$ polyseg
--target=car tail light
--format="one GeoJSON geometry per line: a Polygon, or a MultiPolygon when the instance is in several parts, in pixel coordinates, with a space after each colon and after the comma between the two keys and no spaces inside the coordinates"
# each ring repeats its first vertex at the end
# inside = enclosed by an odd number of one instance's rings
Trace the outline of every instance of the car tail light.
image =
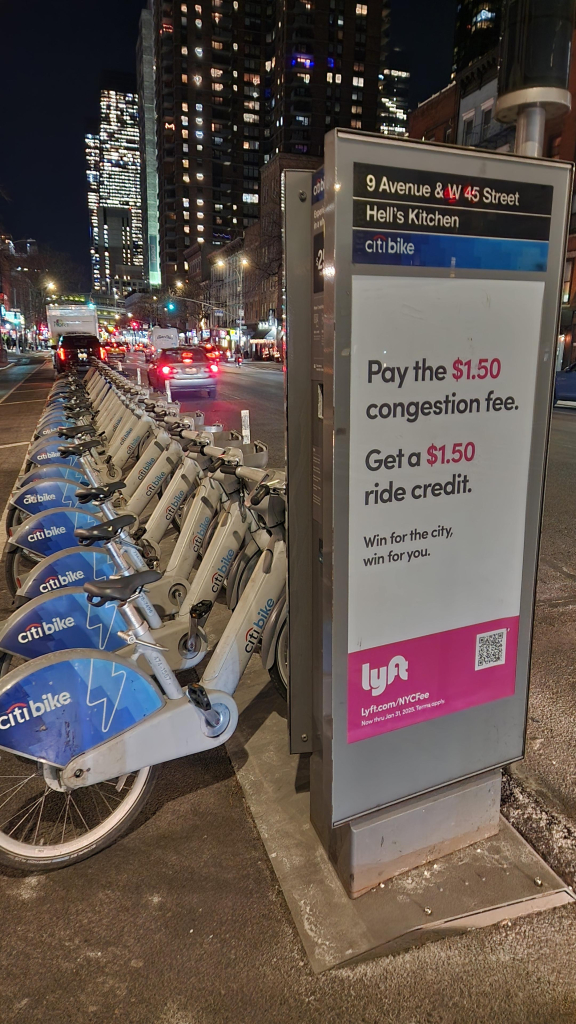
{"type": "Polygon", "coordinates": [[[101,346],[100,349],[100,356],[101,360],[106,361],[107,361],[107,353],[105,348],[101,346]]]}
{"type": "Polygon", "coordinates": [[[218,372],[219,369],[218,364],[214,363],[213,362],[210,366],[210,371],[214,373],[218,372]]]}
{"type": "Polygon", "coordinates": [[[173,375],[173,368],[167,365],[163,365],[161,368],[161,371],[164,376],[168,377],[173,375]]]}
{"type": "Polygon", "coordinates": [[[59,348],[57,349],[57,353],[58,357],[62,360],[65,360],[66,357],[65,352],[63,348],[59,348]]]}

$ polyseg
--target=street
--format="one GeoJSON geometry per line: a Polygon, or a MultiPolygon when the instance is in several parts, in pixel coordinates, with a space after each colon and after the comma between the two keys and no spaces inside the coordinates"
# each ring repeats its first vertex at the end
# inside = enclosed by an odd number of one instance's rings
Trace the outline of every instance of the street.
{"type": "MultiPolygon", "coordinates": [[[[118,844],[67,870],[30,876],[1,870],[3,991],[2,1024],[99,1024],[118,1019],[127,1024],[293,1024],[347,1021],[363,1024],[570,1024],[576,1019],[576,911],[570,908],[542,913],[413,949],[407,954],[313,975],[225,749],[221,749],[168,764],[144,813],[118,844]]],[[[527,759],[519,776],[549,808],[576,826],[575,765],[576,558],[570,533],[576,499],[576,410],[554,413],[542,548],[527,759]]],[[[253,434],[270,444],[272,465],[283,466],[283,375],[275,369],[248,367],[223,369],[218,401],[200,399],[189,406],[221,416],[225,425],[239,428],[237,408],[250,408],[253,434]]],[[[2,507],[22,461],[25,439],[30,435],[53,377],[50,365],[33,356],[34,362],[8,368],[0,378],[0,442],[3,456],[0,489],[2,507]]],[[[285,717],[285,707],[270,686],[264,712],[285,717]]],[[[566,864],[575,866],[576,847],[563,847],[566,864]]],[[[552,860],[558,852],[551,836],[552,860]]],[[[8,600],[2,587],[4,615],[8,600]]]]}

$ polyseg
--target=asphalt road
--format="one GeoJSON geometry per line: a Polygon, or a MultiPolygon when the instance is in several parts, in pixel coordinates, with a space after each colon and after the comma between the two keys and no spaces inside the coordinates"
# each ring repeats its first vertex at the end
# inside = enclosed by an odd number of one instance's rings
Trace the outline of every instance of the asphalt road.
{"type": "MultiPolygon", "coordinates": [[[[52,874],[25,876],[0,870],[2,992],[0,996],[0,1024],[208,1024],[573,1024],[576,1019],[576,911],[571,908],[544,913],[424,946],[402,955],[313,976],[224,749],[209,754],[173,762],[164,768],[152,801],[126,837],[91,860],[52,874]]],[[[528,776],[539,773],[544,796],[555,787],[556,800],[568,800],[575,763],[576,550],[573,512],[576,502],[576,412],[555,414],[545,519],[532,692],[528,776]],[[553,759],[562,764],[555,781],[548,776],[553,759]]],[[[198,400],[223,417],[226,426],[238,426],[237,400],[251,410],[254,434],[271,443],[271,463],[283,465],[282,374],[275,369],[224,369],[218,401],[198,400]]],[[[19,444],[33,428],[52,374],[42,369],[24,381],[26,366],[0,373],[0,444],[19,444]]],[[[23,456],[24,446],[1,449],[0,508],[4,503],[23,456]]]]}

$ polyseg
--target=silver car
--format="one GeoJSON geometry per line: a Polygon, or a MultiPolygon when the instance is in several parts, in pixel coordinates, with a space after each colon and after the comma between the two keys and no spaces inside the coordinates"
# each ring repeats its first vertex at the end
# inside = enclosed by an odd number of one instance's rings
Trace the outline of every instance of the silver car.
{"type": "Polygon", "coordinates": [[[169,381],[171,391],[175,396],[177,393],[206,391],[209,397],[215,397],[217,389],[218,364],[209,360],[204,350],[198,347],[180,347],[162,350],[155,355],[148,368],[148,380],[151,387],[159,391],[165,390],[166,381],[169,381]]]}

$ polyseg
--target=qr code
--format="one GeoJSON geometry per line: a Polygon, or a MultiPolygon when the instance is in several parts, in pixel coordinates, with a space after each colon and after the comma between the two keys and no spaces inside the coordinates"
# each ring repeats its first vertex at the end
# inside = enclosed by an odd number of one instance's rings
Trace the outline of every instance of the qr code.
{"type": "Polygon", "coordinates": [[[506,629],[496,631],[477,635],[476,640],[476,660],[475,669],[477,670],[498,665],[503,665],[505,662],[506,646],[506,629]]]}

